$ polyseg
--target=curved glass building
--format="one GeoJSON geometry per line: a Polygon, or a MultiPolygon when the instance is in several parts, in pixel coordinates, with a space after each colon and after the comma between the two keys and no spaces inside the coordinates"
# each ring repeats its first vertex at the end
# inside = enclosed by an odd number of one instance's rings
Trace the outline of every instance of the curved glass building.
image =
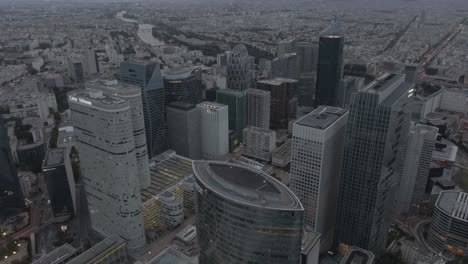
{"type": "Polygon", "coordinates": [[[251,73],[249,57],[247,49],[243,44],[239,44],[230,52],[228,54],[226,72],[227,70],[227,88],[234,90],[245,90],[250,88],[250,75],[251,73]]]}
{"type": "Polygon", "coordinates": [[[193,104],[197,104],[202,102],[202,95],[203,85],[201,77],[201,68],[187,67],[182,67],[174,69],[167,73],[164,78],[165,88],[166,104],[173,102],[180,101],[193,104]]]}
{"type": "Polygon", "coordinates": [[[199,264],[238,264],[243,263],[259,264],[263,263],[274,264],[295,264],[300,263],[304,208],[295,194],[284,185],[272,177],[260,171],[247,167],[229,163],[209,161],[193,161],[193,167],[196,178],[197,200],[197,230],[200,249],[199,264]]]}

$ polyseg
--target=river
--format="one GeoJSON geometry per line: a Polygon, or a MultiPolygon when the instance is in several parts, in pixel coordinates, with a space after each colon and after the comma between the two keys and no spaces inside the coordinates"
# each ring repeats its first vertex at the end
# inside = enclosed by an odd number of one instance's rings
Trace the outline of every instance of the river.
{"type": "Polygon", "coordinates": [[[137,34],[140,39],[145,43],[151,46],[159,46],[166,45],[166,43],[160,40],[155,38],[152,34],[152,30],[154,27],[154,25],[148,24],[138,24],[138,21],[134,19],[125,18],[124,15],[128,12],[126,11],[119,11],[121,12],[117,12],[116,17],[117,18],[123,21],[131,23],[137,23],[138,25],[138,30],[137,34]]]}

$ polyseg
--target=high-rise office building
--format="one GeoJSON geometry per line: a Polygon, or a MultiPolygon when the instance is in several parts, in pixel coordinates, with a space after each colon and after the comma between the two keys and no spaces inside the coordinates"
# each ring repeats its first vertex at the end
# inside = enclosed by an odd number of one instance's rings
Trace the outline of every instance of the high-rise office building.
{"type": "Polygon", "coordinates": [[[89,89],[99,90],[127,101],[130,105],[131,116],[133,133],[135,145],[135,153],[137,160],[138,176],[141,190],[142,189],[149,187],[151,182],[150,179],[148,156],[146,140],[145,125],[141,92],[141,89],[137,86],[122,83],[118,83],[115,81],[108,81],[98,79],[86,82],[85,87],[89,89]]]}
{"type": "Polygon", "coordinates": [[[439,196],[435,205],[431,223],[427,237],[427,242],[432,248],[438,252],[447,251],[463,257],[468,257],[468,193],[464,192],[448,191],[443,191],[439,196]]]}
{"type": "Polygon", "coordinates": [[[276,58],[271,61],[271,77],[276,78],[276,77],[281,78],[298,79],[300,71],[299,70],[299,63],[298,56],[294,53],[289,53],[277,58],[276,58]]]}
{"type": "Polygon", "coordinates": [[[146,141],[149,158],[152,158],[168,149],[167,132],[166,130],[165,115],[164,85],[159,66],[159,64],[151,61],[135,60],[120,63],[120,78],[121,82],[136,85],[142,88],[142,92],[143,110],[145,123],[146,141]]]}
{"type": "Polygon", "coordinates": [[[300,263],[304,209],[296,195],[284,185],[269,175],[249,167],[224,162],[194,161],[193,168],[197,183],[197,206],[196,215],[197,231],[200,249],[199,262],[206,264],[231,263],[260,263],[283,264],[295,264],[300,263]]]}
{"type": "Polygon", "coordinates": [[[242,141],[243,131],[245,124],[245,108],[246,104],[245,99],[245,91],[227,90],[217,90],[217,102],[228,106],[229,118],[229,129],[235,131],[237,137],[239,141],[242,141]]]}
{"type": "Polygon", "coordinates": [[[145,240],[139,179],[137,161],[135,153],[135,143],[132,124],[132,113],[130,103],[123,99],[102,93],[102,91],[88,89],[86,90],[76,90],[68,94],[68,98],[76,145],[80,158],[81,176],[85,190],[91,219],[92,228],[102,235],[109,235],[116,234],[127,240],[129,249],[136,250],[144,246],[145,240]]]}
{"type": "Polygon", "coordinates": [[[297,39],[295,38],[289,38],[279,42],[277,48],[277,56],[280,57],[288,53],[292,53],[295,52],[296,48],[297,39]]]}
{"type": "Polygon", "coordinates": [[[227,63],[226,67],[227,75],[227,88],[233,90],[238,90],[242,91],[250,88],[251,76],[251,67],[252,67],[249,55],[248,56],[247,48],[242,44],[238,44],[240,45],[235,46],[233,50],[227,53],[227,63]]]}
{"type": "Polygon", "coordinates": [[[9,208],[22,208],[25,206],[23,194],[22,194],[20,182],[17,174],[15,162],[14,162],[10,148],[9,139],[6,125],[4,121],[0,115],[0,185],[0,207],[1,213],[5,212],[9,208]]]}
{"type": "Polygon", "coordinates": [[[54,149],[49,149],[45,158],[42,171],[46,181],[47,189],[52,210],[54,216],[55,222],[62,222],[67,220],[73,216],[76,211],[76,193],[75,184],[69,154],[68,148],[56,148],[54,149]]]}
{"type": "Polygon", "coordinates": [[[67,57],[67,66],[69,75],[72,80],[78,83],[80,83],[84,82],[84,71],[85,73],[82,56],[81,57],[76,54],[73,54],[67,57]]]}
{"type": "Polygon", "coordinates": [[[320,106],[320,107],[296,121],[293,126],[293,132],[291,153],[290,176],[290,188],[296,194],[303,204],[305,211],[305,225],[312,229],[313,231],[321,234],[321,251],[330,249],[333,243],[334,226],[336,221],[336,211],[337,205],[339,184],[341,176],[341,168],[343,157],[346,128],[348,113],[347,111],[336,107],[320,106]]]}
{"type": "Polygon", "coordinates": [[[296,47],[296,53],[298,57],[299,71],[301,73],[309,73],[316,72],[317,68],[318,50],[318,45],[315,43],[311,41],[307,40],[301,40],[297,42],[296,47]]]}
{"type": "Polygon", "coordinates": [[[256,127],[249,126],[243,130],[244,135],[243,137],[244,139],[243,144],[244,148],[243,155],[244,155],[269,162],[271,160],[271,156],[276,147],[276,132],[267,129],[256,127]]]}
{"type": "Polygon", "coordinates": [[[402,142],[406,139],[409,125],[409,117],[405,111],[407,100],[410,95],[411,84],[405,82],[405,76],[400,74],[384,74],[357,93],[352,95],[346,138],[346,142],[338,204],[336,231],[336,239],[344,249],[353,245],[369,250],[380,256],[384,247],[389,228],[394,201],[395,188],[397,184],[402,142]]]}
{"type": "Polygon", "coordinates": [[[201,134],[200,111],[193,104],[182,102],[171,102],[166,108],[168,131],[169,147],[179,155],[193,159],[201,159],[201,134]]]}
{"type": "Polygon", "coordinates": [[[312,72],[308,73],[301,73],[299,77],[298,88],[297,87],[298,104],[299,106],[303,106],[312,107],[314,102],[314,98],[316,77],[316,73],[312,72]]]}
{"type": "Polygon", "coordinates": [[[261,80],[257,82],[257,89],[271,92],[270,119],[270,127],[273,129],[287,129],[288,125],[289,119],[295,118],[296,114],[297,103],[297,99],[295,96],[296,91],[298,82],[297,80],[281,78],[276,78],[268,80],[261,80]]]}
{"type": "Polygon", "coordinates": [[[424,197],[426,185],[428,180],[431,161],[438,131],[437,127],[422,125],[419,124],[411,127],[408,136],[406,143],[404,145],[402,157],[403,161],[400,176],[399,186],[396,197],[396,209],[398,214],[403,217],[414,215],[418,214],[418,209],[424,197]]]}
{"type": "Polygon", "coordinates": [[[221,104],[210,102],[203,102],[196,106],[200,113],[201,127],[201,147],[202,157],[205,159],[211,159],[215,160],[222,159],[223,156],[229,153],[229,139],[228,116],[228,106],[221,104]]]}
{"type": "Polygon", "coordinates": [[[166,101],[166,105],[172,102],[179,101],[193,104],[197,104],[202,102],[202,95],[203,85],[201,77],[201,68],[189,67],[184,67],[180,68],[177,68],[170,71],[164,76],[165,91],[166,101]]]}
{"type": "Polygon", "coordinates": [[[265,129],[269,129],[270,125],[270,112],[271,96],[271,92],[255,89],[246,89],[246,126],[250,126],[257,127],[265,129]]]}
{"type": "Polygon", "coordinates": [[[84,55],[84,60],[86,64],[86,72],[89,74],[95,74],[99,72],[100,72],[98,57],[96,51],[93,49],[86,49],[84,55]]]}
{"type": "Polygon", "coordinates": [[[365,78],[361,77],[349,76],[345,76],[342,82],[342,85],[340,91],[338,103],[339,107],[341,107],[345,109],[349,109],[352,94],[359,91],[363,86],[364,88],[365,78]]]}
{"type": "Polygon", "coordinates": [[[324,35],[319,37],[319,50],[318,57],[317,76],[315,96],[315,105],[317,106],[321,105],[336,106],[339,104],[338,100],[342,83],[343,73],[343,55],[344,37],[333,35],[324,35]]]}

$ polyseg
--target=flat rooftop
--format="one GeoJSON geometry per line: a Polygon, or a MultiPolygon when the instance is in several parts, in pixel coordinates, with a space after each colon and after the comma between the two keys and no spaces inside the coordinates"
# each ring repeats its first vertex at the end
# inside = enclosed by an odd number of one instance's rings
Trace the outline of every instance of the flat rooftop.
{"type": "Polygon", "coordinates": [[[88,89],[84,90],[74,90],[68,94],[68,98],[69,102],[74,103],[80,104],[91,107],[104,107],[102,108],[111,107],[116,107],[120,106],[124,107],[128,107],[128,103],[124,100],[115,96],[104,93],[101,90],[88,89]]]}
{"type": "Polygon", "coordinates": [[[150,169],[151,185],[147,188],[143,189],[141,193],[142,202],[144,203],[154,197],[160,195],[164,191],[170,187],[180,182],[188,177],[193,175],[192,160],[183,157],[175,154],[173,154],[168,158],[162,161],[157,162],[150,165],[150,169]]]}
{"type": "Polygon", "coordinates": [[[77,253],[77,249],[68,244],[65,244],[52,251],[38,260],[34,261],[33,264],[52,264],[65,263],[66,260],[71,258],[77,253]]]}
{"type": "Polygon", "coordinates": [[[257,81],[257,83],[272,85],[280,85],[286,83],[297,83],[298,81],[294,79],[282,78],[272,78],[274,79],[262,80],[257,81]]]}
{"type": "Polygon", "coordinates": [[[197,108],[198,107],[209,109],[218,109],[227,108],[228,106],[226,105],[213,102],[203,102],[199,104],[197,104],[197,108]]]}
{"type": "Polygon", "coordinates": [[[453,217],[454,218],[467,222],[468,222],[468,193],[463,192],[449,191],[445,191],[440,193],[439,197],[436,203],[436,207],[437,207],[453,217]]]}
{"type": "Polygon", "coordinates": [[[196,178],[207,188],[228,200],[243,204],[250,206],[277,210],[298,211],[304,210],[302,205],[294,193],[283,184],[269,175],[261,171],[245,166],[225,162],[211,161],[194,161],[193,166],[196,178]]]}
{"type": "Polygon", "coordinates": [[[97,90],[105,92],[115,96],[126,98],[138,96],[141,96],[141,88],[137,86],[120,82],[116,80],[94,79],[85,83],[85,88],[93,90],[97,90]]]}
{"type": "Polygon", "coordinates": [[[44,163],[44,168],[49,167],[54,167],[60,165],[64,163],[64,157],[66,154],[66,149],[64,148],[54,148],[48,150],[46,156],[44,163]]]}
{"type": "Polygon", "coordinates": [[[199,70],[199,68],[193,67],[179,67],[171,70],[164,76],[164,79],[169,80],[175,80],[186,79],[191,77],[197,74],[199,70]]]}
{"type": "Polygon", "coordinates": [[[301,118],[294,124],[325,130],[327,128],[348,112],[341,108],[335,107],[323,106],[319,106],[319,107],[301,118]]]}
{"type": "Polygon", "coordinates": [[[104,257],[121,248],[126,246],[126,241],[116,235],[111,235],[78,256],[66,264],[92,264],[97,263],[98,260],[104,257]]]}
{"type": "Polygon", "coordinates": [[[340,263],[341,264],[372,264],[374,261],[375,256],[371,251],[365,250],[355,246],[351,246],[350,248],[340,263]]]}

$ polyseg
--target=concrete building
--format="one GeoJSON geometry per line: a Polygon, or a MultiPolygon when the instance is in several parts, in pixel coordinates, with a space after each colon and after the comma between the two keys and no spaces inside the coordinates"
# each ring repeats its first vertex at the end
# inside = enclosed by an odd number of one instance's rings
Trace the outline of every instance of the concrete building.
{"type": "Polygon", "coordinates": [[[128,262],[127,242],[123,239],[116,235],[111,235],[81,254],[73,259],[66,264],[106,264],[110,263],[115,264],[127,264],[128,262]]]}
{"type": "Polygon", "coordinates": [[[271,61],[271,77],[276,78],[300,79],[299,78],[299,73],[300,75],[299,67],[299,63],[298,56],[294,53],[288,53],[276,58],[271,61]]]}
{"type": "Polygon", "coordinates": [[[271,92],[270,117],[270,129],[287,129],[288,123],[290,118],[295,118],[297,105],[297,99],[295,96],[296,91],[298,82],[297,80],[281,78],[276,78],[268,80],[261,80],[257,82],[257,89],[271,92]]]}
{"type": "Polygon", "coordinates": [[[46,182],[50,203],[54,217],[54,222],[63,222],[73,217],[76,211],[76,188],[68,149],[64,148],[57,148],[53,149],[49,149],[44,160],[42,171],[46,182]]]}
{"type": "Polygon", "coordinates": [[[120,98],[104,94],[102,91],[88,89],[86,90],[77,90],[69,93],[68,98],[71,114],[72,123],[74,127],[76,147],[80,156],[81,175],[87,196],[88,205],[90,213],[92,228],[102,235],[110,235],[115,234],[119,235],[128,241],[129,250],[135,250],[145,245],[145,239],[141,206],[140,187],[132,123],[132,115],[130,103],[120,98]]]}
{"type": "Polygon", "coordinates": [[[340,264],[373,264],[375,260],[375,256],[371,251],[365,250],[355,246],[351,246],[341,261],[340,264]]]}
{"type": "Polygon", "coordinates": [[[418,210],[423,200],[428,179],[431,161],[438,130],[437,128],[418,124],[411,127],[409,133],[403,152],[402,157],[403,161],[400,175],[399,186],[396,197],[396,202],[395,206],[398,214],[403,217],[414,215],[418,214],[418,210]]]}
{"type": "Polygon", "coordinates": [[[98,60],[98,56],[95,50],[91,48],[84,51],[84,61],[86,64],[86,65],[85,69],[87,74],[95,74],[100,72],[99,62],[98,60]]]}
{"type": "Polygon", "coordinates": [[[229,114],[229,129],[235,132],[239,142],[242,142],[243,130],[245,126],[245,112],[246,104],[245,95],[244,91],[230,90],[217,90],[217,98],[216,102],[222,104],[227,105],[229,114]]]}
{"type": "Polygon", "coordinates": [[[270,129],[270,112],[271,96],[271,92],[255,89],[246,89],[246,126],[250,126],[257,127],[265,129],[270,129]]]}
{"type": "Polygon", "coordinates": [[[148,150],[148,155],[150,159],[168,149],[168,144],[165,117],[165,99],[164,84],[159,64],[154,62],[141,60],[132,60],[121,63],[120,68],[120,81],[124,83],[136,85],[141,88],[142,94],[143,109],[146,135],[146,142],[148,150]]]}
{"type": "Polygon", "coordinates": [[[146,140],[147,139],[145,131],[145,123],[143,111],[143,107],[141,93],[141,89],[137,86],[121,83],[117,83],[117,81],[107,81],[99,79],[86,82],[85,87],[89,89],[99,90],[127,101],[130,105],[131,117],[135,147],[135,154],[137,161],[138,176],[141,189],[149,187],[150,181],[148,162],[148,156],[146,140]]]}
{"type": "Polygon", "coordinates": [[[272,154],[272,164],[278,167],[283,168],[290,164],[291,158],[291,152],[292,140],[288,138],[281,146],[277,147],[275,151],[272,154]]]}
{"type": "Polygon", "coordinates": [[[43,256],[39,259],[33,262],[33,264],[63,264],[70,263],[68,262],[79,254],[78,250],[68,244],[65,244],[55,249],[49,253],[43,256]]]}
{"type": "Polygon", "coordinates": [[[347,109],[349,109],[352,94],[359,91],[363,86],[364,88],[365,78],[352,76],[345,76],[342,83],[341,92],[339,96],[340,97],[338,105],[342,108],[347,109]]]}
{"type": "Polygon", "coordinates": [[[435,206],[429,231],[427,237],[427,242],[432,248],[438,252],[447,251],[463,257],[468,257],[468,193],[452,191],[445,191],[440,194],[435,206]]]}
{"type": "Polygon", "coordinates": [[[336,237],[341,247],[346,248],[355,245],[380,255],[384,249],[390,223],[398,177],[397,171],[400,166],[401,149],[409,126],[409,117],[404,110],[408,100],[409,92],[413,85],[405,82],[405,76],[400,74],[384,74],[372,82],[360,91],[352,95],[346,135],[346,142],[338,204],[336,231],[336,237]]]}
{"type": "Polygon", "coordinates": [[[202,102],[202,95],[203,85],[201,75],[201,68],[188,67],[179,68],[173,69],[167,73],[164,77],[165,90],[166,104],[177,101],[180,101],[192,104],[197,104],[202,102]]]}
{"type": "Polygon", "coordinates": [[[301,250],[301,264],[315,264],[319,263],[320,247],[320,234],[314,232],[309,228],[305,227],[303,231],[302,245],[301,250]]]}
{"type": "Polygon", "coordinates": [[[171,229],[175,228],[181,224],[184,220],[184,216],[183,197],[177,196],[172,192],[168,191],[164,191],[159,197],[161,202],[161,215],[162,221],[167,228],[171,229]]]}
{"type": "Polygon", "coordinates": [[[191,159],[201,159],[201,130],[200,111],[193,104],[181,102],[171,102],[166,108],[166,113],[168,129],[169,148],[173,150],[178,154],[191,159]]]}
{"type": "Polygon", "coordinates": [[[251,126],[244,129],[243,143],[244,147],[243,155],[269,162],[271,160],[271,156],[272,152],[276,149],[276,133],[270,130],[251,126]]]}
{"type": "Polygon", "coordinates": [[[341,168],[343,157],[345,134],[346,126],[348,118],[348,111],[335,107],[320,106],[316,109],[295,122],[293,128],[290,173],[290,188],[296,194],[303,204],[305,211],[305,225],[309,227],[315,232],[321,234],[321,250],[326,251],[332,247],[334,236],[334,225],[336,221],[336,212],[338,196],[338,191],[341,174],[341,168]]]}
{"type": "Polygon", "coordinates": [[[242,44],[238,44],[240,45],[235,46],[233,50],[227,53],[227,62],[226,66],[227,78],[227,88],[233,90],[238,90],[242,91],[251,88],[251,64],[249,56],[246,47],[242,44]]]}
{"type": "Polygon", "coordinates": [[[304,209],[297,197],[284,185],[267,174],[249,167],[224,162],[194,161],[193,166],[197,184],[197,229],[200,246],[199,263],[244,263],[249,262],[279,264],[296,264],[300,262],[301,252],[304,209]]]}
{"type": "Polygon", "coordinates": [[[81,57],[75,54],[68,56],[67,61],[68,72],[71,79],[76,82],[80,83],[84,82],[84,78],[85,68],[83,64],[83,61],[81,57]]]}
{"type": "Polygon", "coordinates": [[[228,116],[228,106],[221,104],[210,102],[203,102],[196,106],[200,113],[201,127],[201,151],[203,159],[211,159],[215,160],[222,159],[224,155],[229,154],[229,139],[228,116]]]}
{"type": "Polygon", "coordinates": [[[187,225],[183,230],[178,233],[177,234],[173,244],[177,245],[187,256],[192,256],[198,253],[197,236],[196,227],[193,225],[187,225]]]}
{"type": "Polygon", "coordinates": [[[336,35],[321,35],[319,39],[318,65],[317,68],[317,77],[315,95],[315,106],[323,105],[334,106],[339,106],[338,98],[341,93],[341,83],[343,76],[343,71],[344,63],[343,59],[344,38],[336,35]]]}

